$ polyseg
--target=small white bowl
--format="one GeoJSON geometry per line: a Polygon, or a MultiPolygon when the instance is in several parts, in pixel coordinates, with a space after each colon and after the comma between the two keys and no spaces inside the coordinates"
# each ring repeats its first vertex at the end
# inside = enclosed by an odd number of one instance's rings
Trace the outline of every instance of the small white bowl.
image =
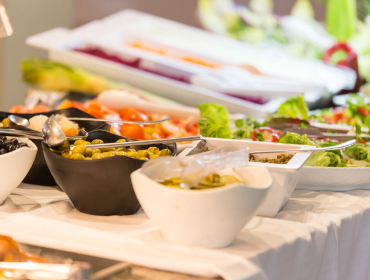
{"type": "Polygon", "coordinates": [[[272,182],[271,175],[265,167],[255,166],[246,166],[228,170],[221,174],[237,174],[246,184],[237,183],[222,187],[203,190],[184,190],[168,187],[158,183],[151,179],[151,174],[144,174],[140,169],[131,174],[132,183],[139,202],[146,213],[158,227],[163,236],[168,242],[201,247],[214,248],[224,247],[230,245],[238,233],[253,217],[263,201],[272,182]]]}
{"type": "MultiPolygon", "coordinates": [[[[11,193],[23,180],[29,171],[35,159],[37,152],[37,147],[33,142],[26,138],[12,137],[8,138],[16,138],[20,142],[26,143],[30,147],[23,147],[19,149],[3,155],[0,155],[0,204],[2,204],[5,200],[11,193]]],[[[42,176],[42,174],[39,175],[42,176]]]]}

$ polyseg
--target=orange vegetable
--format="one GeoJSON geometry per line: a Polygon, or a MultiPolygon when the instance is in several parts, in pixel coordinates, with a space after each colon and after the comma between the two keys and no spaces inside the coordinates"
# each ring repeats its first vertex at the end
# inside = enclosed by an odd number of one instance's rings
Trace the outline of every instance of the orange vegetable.
{"type": "Polygon", "coordinates": [[[130,124],[125,124],[121,126],[120,131],[121,135],[130,138],[140,140],[144,140],[145,138],[145,133],[144,129],[142,125],[130,124]]]}
{"type": "Polygon", "coordinates": [[[142,112],[136,109],[132,108],[126,108],[124,109],[123,109],[118,112],[122,120],[135,121],[146,121],[148,120],[148,116],[142,112]]]}
{"type": "Polygon", "coordinates": [[[78,130],[77,129],[73,127],[74,128],[71,128],[63,132],[67,135],[77,135],[78,134],[78,130]]]}

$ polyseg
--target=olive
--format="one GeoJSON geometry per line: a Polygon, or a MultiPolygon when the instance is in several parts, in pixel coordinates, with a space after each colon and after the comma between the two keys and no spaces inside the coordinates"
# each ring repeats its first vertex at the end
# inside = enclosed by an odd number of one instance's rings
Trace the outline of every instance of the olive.
{"type": "Polygon", "coordinates": [[[159,148],[157,147],[150,147],[146,150],[149,150],[147,151],[153,154],[157,154],[155,153],[159,152],[159,148]]]}
{"type": "Polygon", "coordinates": [[[115,151],[115,148],[102,148],[100,149],[102,152],[106,152],[115,151]]]}
{"type": "Polygon", "coordinates": [[[85,160],[92,160],[92,158],[90,157],[85,157],[84,161],[85,160]]]}
{"type": "Polygon", "coordinates": [[[24,147],[28,147],[29,146],[25,143],[18,143],[17,145],[17,149],[24,147]]]}
{"type": "Polygon", "coordinates": [[[92,149],[92,154],[99,153],[101,153],[101,150],[99,149],[92,149]]]}
{"type": "Polygon", "coordinates": [[[76,140],[74,143],[75,146],[80,145],[84,143],[84,140],[76,140]]]}
{"type": "Polygon", "coordinates": [[[132,152],[136,152],[136,150],[131,148],[128,148],[127,150],[132,152]]]}
{"type": "Polygon", "coordinates": [[[160,155],[156,155],[151,153],[150,155],[149,153],[149,159],[152,159],[160,157],[158,156],[160,155]]]}
{"type": "Polygon", "coordinates": [[[104,142],[100,139],[96,139],[92,141],[91,144],[104,144],[104,142]]]}
{"type": "Polygon", "coordinates": [[[7,150],[3,148],[1,148],[0,151],[0,155],[8,153],[7,152],[7,150]]]}
{"type": "Polygon", "coordinates": [[[5,149],[9,151],[10,147],[14,145],[10,142],[6,142],[4,146],[5,149]]]}
{"type": "Polygon", "coordinates": [[[75,146],[72,150],[73,155],[74,154],[78,154],[85,155],[86,151],[86,147],[85,146],[80,144],[80,145],[75,146]]]}
{"type": "Polygon", "coordinates": [[[147,158],[149,156],[149,152],[146,150],[140,150],[136,152],[138,153],[137,154],[136,157],[139,158],[143,157],[147,158]]]}
{"type": "Polygon", "coordinates": [[[126,153],[129,152],[129,149],[122,147],[121,148],[117,148],[116,151],[119,152],[117,151],[122,151],[126,153]]]}
{"type": "Polygon", "coordinates": [[[143,160],[147,161],[149,159],[145,157],[139,157],[136,159],[143,160]]]}
{"type": "Polygon", "coordinates": [[[6,141],[7,139],[7,137],[5,136],[0,136],[0,140],[6,141]]]}
{"type": "Polygon", "coordinates": [[[11,125],[11,121],[7,118],[6,118],[2,120],[3,127],[10,127],[11,125]]]}
{"type": "Polygon", "coordinates": [[[86,148],[85,155],[87,157],[91,157],[92,155],[93,154],[91,149],[90,148],[86,148]]]}
{"type": "Polygon", "coordinates": [[[128,142],[124,139],[120,139],[115,142],[117,143],[121,143],[128,142]]]}
{"type": "Polygon", "coordinates": [[[14,151],[17,149],[17,145],[13,145],[13,144],[9,146],[8,150],[9,152],[14,151]]]}
{"type": "Polygon", "coordinates": [[[128,153],[127,151],[127,156],[130,157],[136,158],[137,152],[135,151],[136,152],[129,151],[128,153]]]}
{"type": "Polygon", "coordinates": [[[9,139],[5,141],[5,145],[7,143],[12,143],[13,145],[17,145],[19,143],[17,139],[13,138],[11,139],[9,139]]]}
{"type": "Polygon", "coordinates": [[[167,156],[172,155],[171,149],[170,151],[167,147],[166,149],[161,150],[159,156],[167,156]]]}
{"type": "Polygon", "coordinates": [[[92,160],[101,159],[105,157],[102,153],[96,153],[92,155],[92,160]]]}
{"type": "Polygon", "coordinates": [[[4,142],[6,142],[2,139],[0,139],[0,149],[4,147],[5,146],[4,142]]]}
{"type": "Polygon", "coordinates": [[[71,156],[71,159],[78,160],[83,160],[86,158],[81,154],[77,153],[73,153],[71,156]]]}
{"type": "Polygon", "coordinates": [[[65,150],[67,151],[63,151],[61,155],[63,156],[61,157],[70,158],[71,158],[72,152],[69,150],[65,150]]]}
{"type": "Polygon", "coordinates": [[[103,155],[106,157],[111,157],[117,155],[117,152],[115,151],[111,151],[107,152],[103,152],[103,155]]]}
{"type": "Polygon", "coordinates": [[[117,155],[120,156],[127,156],[127,153],[124,151],[117,151],[117,155]]]}

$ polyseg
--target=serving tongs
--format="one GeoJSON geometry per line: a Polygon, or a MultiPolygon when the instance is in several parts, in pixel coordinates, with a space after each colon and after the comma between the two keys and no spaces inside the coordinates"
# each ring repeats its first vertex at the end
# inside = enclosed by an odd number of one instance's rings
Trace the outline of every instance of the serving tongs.
{"type": "Polygon", "coordinates": [[[305,128],[299,127],[301,128],[295,128],[285,129],[281,135],[282,136],[283,136],[288,132],[293,133],[297,133],[301,135],[307,135],[307,137],[315,139],[319,138],[320,139],[324,138],[326,139],[327,138],[340,141],[346,141],[350,139],[355,139],[358,137],[366,139],[370,139],[370,135],[368,134],[362,134],[358,135],[354,134],[336,133],[327,133],[315,127],[311,127],[305,128]]]}
{"type": "MultiPolygon", "coordinates": [[[[56,118],[52,114],[45,123],[43,127],[43,138],[45,143],[51,148],[56,151],[61,152],[75,147],[70,145],[68,140],[56,118]]],[[[194,135],[196,136],[178,137],[174,138],[158,139],[138,141],[134,141],[126,142],[115,143],[95,144],[85,145],[86,148],[94,149],[109,148],[114,148],[144,145],[161,144],[181,142],[200,140],[206,141],[201,135],[194,135]]]]}

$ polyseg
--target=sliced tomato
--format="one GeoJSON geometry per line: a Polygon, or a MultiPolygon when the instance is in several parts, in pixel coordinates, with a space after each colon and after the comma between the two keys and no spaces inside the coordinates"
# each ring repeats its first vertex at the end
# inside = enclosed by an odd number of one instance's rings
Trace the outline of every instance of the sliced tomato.
{"type": "Polygon", "coordinates": [[[148,116],[142,112],[136,109],[132,108],[124,108],[126,109],[122,109],[118,112],[122,120],[135,121],[146,121],[148,120],[148,116]]]}
{"type": "Polygon", "coordinates": [[[78,134],[78,130],[77,129],[73,127],[74,128],[71,128],[63,132],[67,135],[77,135],[78,134]]]}
{"type": "Polygon", "coordinates": [[[366,116],[370,115],[370,112],[363,108],[359,108],[357,109],[359,113],[365,115],[366,116]]]}
{"type": "Polygon", "coordinates": [[[125,124],[121,126],[120,131],[121,135],[130,138],[140,140],[144,140],[145,138],[145,133],[144,129],[142,125],[130,124],[125,124]]]}

